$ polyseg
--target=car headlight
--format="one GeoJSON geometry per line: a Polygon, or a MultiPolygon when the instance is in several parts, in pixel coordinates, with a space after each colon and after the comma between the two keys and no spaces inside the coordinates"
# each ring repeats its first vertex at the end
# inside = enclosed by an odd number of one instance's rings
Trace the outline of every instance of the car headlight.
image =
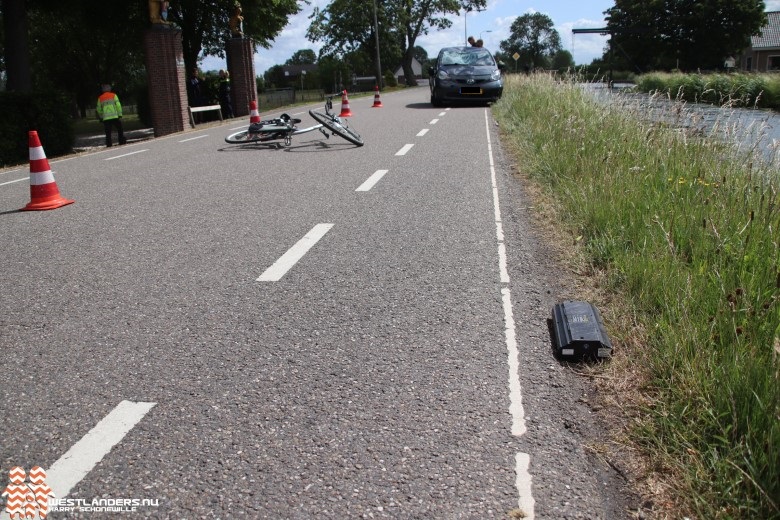
{"type": "Polygon", "coordinates": [[[500,70],[496,69],[491,74],[491,79],[492,81],[496,81],[501,79],[501,74],[500,70]]]}
{"type": "Polygon", "coordinates": [[[449,79],[449,76],[446,71],[442,70],[439,70],[437,76],[439,79],[444,80],[449,79]]]}

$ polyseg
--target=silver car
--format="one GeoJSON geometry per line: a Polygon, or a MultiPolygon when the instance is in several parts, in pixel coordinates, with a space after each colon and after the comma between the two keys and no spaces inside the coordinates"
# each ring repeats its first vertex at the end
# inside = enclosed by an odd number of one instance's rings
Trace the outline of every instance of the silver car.
{"type": "Polygon", "coordinates": [[[429,69],[429,81],[431,93],[431,104],[437,107],[447,103],[459,101],[474,101],[482,103],[494,102],[501,97],[503,90],[503,81],[500,67],[496,62],[490,51],[481,47],[450,47],[441,49],[439,53],[434,67],[429,69]]]}

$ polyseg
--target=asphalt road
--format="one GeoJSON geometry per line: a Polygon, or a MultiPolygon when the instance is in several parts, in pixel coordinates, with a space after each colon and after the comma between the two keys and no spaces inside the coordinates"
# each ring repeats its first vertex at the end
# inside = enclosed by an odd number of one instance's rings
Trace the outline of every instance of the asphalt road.
{"type": "MultiPolygon", "coordinates": [[[[53,511],[48,518],[474,518],[628,518],[628,496],[619,473],[596,456],[599,424],[586,404],[587,383],[552,358],[545,320],[555,299],[566,296],[554,264],[531,230],[525,197],[501,149],[494,121],[485,107],[432,108],[423,87],[382,96],[384,108],[371,108],[372,98],[353,99],[351,124],[364,136],[364,148],[315,132],[295,137],[290,148],[227,145],[223,137],[246,122],[238,121],[49,162],[61,193],[76,204],[45,212],[16,212],[29,201],[28,168],[0,171],[0,354],[0,468],[42,466],[57,497],[88,502],[60,502],[82,512],[53,511]],[[262,275],[296,249],[302,252],[271,280],[262,275]],[[127,508],[120,516],[99,508],[118,504],[127,508]],[[92,499],[107,499],[91,511],[92,499]]],[[[289,109],[309,125],[308,107],[289,109]]]]}

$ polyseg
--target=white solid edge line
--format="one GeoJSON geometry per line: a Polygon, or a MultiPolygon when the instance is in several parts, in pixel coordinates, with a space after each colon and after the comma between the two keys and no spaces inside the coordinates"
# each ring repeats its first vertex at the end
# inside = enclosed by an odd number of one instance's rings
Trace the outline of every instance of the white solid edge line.
{"type": "Polygon", "coordinates": [[[527,453],[518,452],[516,455],[516,486],[519,495],[518,504],[519,508],[524,514],[523,518],[526,520],[533,520],[535,513],[535,500],[533,499],[531,486],[532,478],[529,472],[530,457],[527,453]]]}
{"type": "MultiPolygon", "coordinates": [[[[494,205],[494,215],[498,248],[500,279],[503,286],[501,290],[505,327],[505,337],[508,360],[508,376],[510,404],[509,409],[511,419],[511,431],[514,436],[522,436],[527,432],[524,410],[522,402],[522,390],[519,375],[519,350],[516,334],[511,292],[508,286],[510,279],[507,267],[507,259],[496,175],[494,164],[488,114],[486,109],[485,118],[491,181],[494,205]]],[[[532,479],[529,471],[530,461],[530,455],[518,451],[516,455],[515,471],[516,475],[515,484],[518,494],[518,506],[525,519],[533,520],[535,515],[535,502],[533,498],[531,485],[532,479]]]]}
{"type": "Polygon", "coordinates": [[[202,135],[178,141],[180,143],[182,143],[199,139],[204,138],[209,136],[209,134],[204,134],[202,135]]]}
{"type": "Polygon", "coordinates": [[[157,403],[133,402],[124,400],[120,403],[79,441],[46,470],[46,483],[51,487],[57,498],[64,498],[103,458],[157,403]]]}
{"type": "Polygon", "coordinates": [[[378,170],[373,174],[362,184],[354,191],[360,192],[369,191],[389,170],[378,170]]]}
{"type": "Polygon", "coordinates": [[[316,225],[262,274],[255,281],[278,281],[332,228],[334,224],[330,223],[322,223],[316,225]]]}
{"type": "Polygon", "coordinates": [[[415,144],[406,144],[394,155],[398,156],[402,156],[409,152],[414,145],[415,144]]]}
{"type": "Polygon", "coordinates": [[[116,156],[110,157],[103,160],[108,161],[133,155],[149,151],[148,149],[141,149],[143,150],[139,150],[124,154],[116,156]]]}

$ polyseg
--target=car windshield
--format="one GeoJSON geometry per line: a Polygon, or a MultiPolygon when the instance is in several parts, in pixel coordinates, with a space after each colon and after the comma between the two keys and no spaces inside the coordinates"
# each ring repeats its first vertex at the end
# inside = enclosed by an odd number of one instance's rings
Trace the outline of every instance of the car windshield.
{"type": "Polygon", "coordinates": [[[453,49],[443,51],[441,61],[442,65],[494,65],[494,61],[489,51],[485,49],[475,50],[461,50],[453,49]]]}

